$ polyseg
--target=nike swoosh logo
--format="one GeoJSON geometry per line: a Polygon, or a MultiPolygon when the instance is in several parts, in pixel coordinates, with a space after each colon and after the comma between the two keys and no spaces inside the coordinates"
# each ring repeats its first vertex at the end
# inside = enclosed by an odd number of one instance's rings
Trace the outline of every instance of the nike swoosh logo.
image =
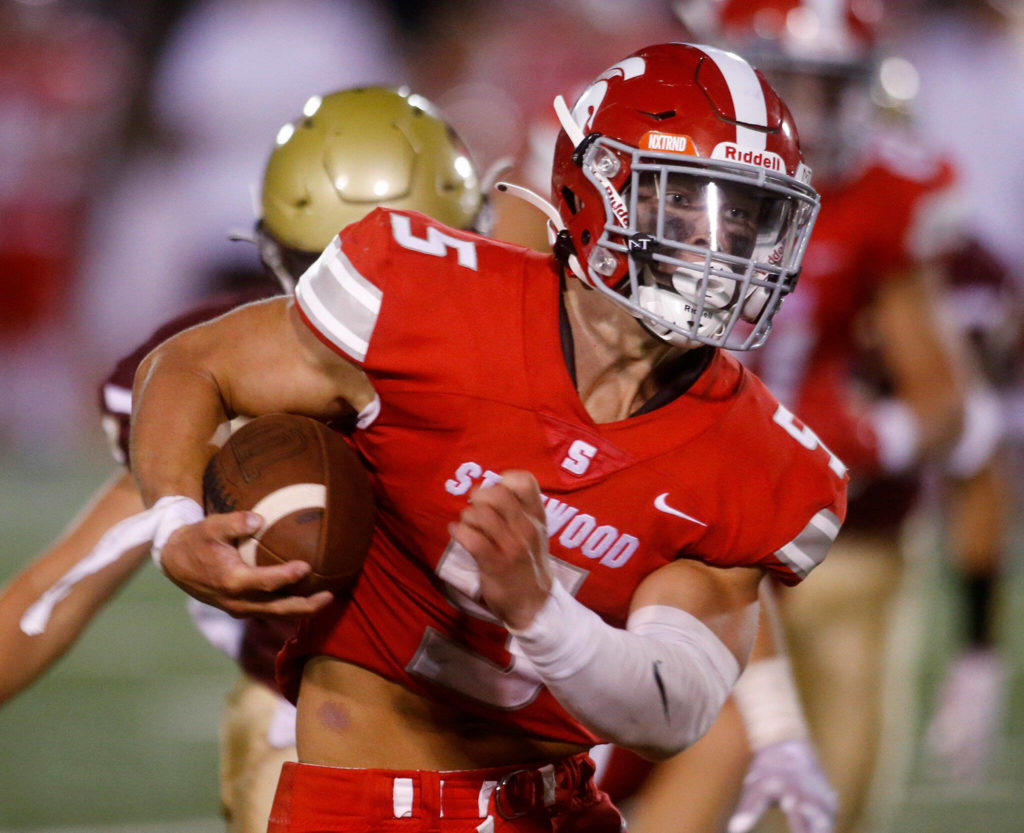
{"type": "Polygon", "coordinates": [[[682,512],[668,505],[666,501],[668,494],[667,492],[657,496],[654,501],[655,508],[665,513],[673,515],[697,524],[706,528],[708,524],[682,512]]]}
{"type": "Polygon", "coordinates": [[[666,720],[670,718],[669,711],[669,704],[665,685],[660,672],[661,660],[655,660],[653,664],[653,673],[662,703],[663,711],[666,720]]]}

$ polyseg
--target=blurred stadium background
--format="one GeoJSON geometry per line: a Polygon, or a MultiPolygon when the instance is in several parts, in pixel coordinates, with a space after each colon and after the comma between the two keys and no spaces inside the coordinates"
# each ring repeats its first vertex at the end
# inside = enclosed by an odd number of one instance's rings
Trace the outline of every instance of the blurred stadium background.
{"type": "MultiPolygon", "coordinates": [[[[441,105],[485,166],[522,148],[533,107],[550,107],[550,96],[639,44],[676,37],[679,31],[664,23],[668,0],[520,0],[509,4],[456,0],[0,0],[0,376],[0,585],[52,541],[112,469],[94,407],[95,387],[114,362],[169,316],[208,291],[214,282],[255,267],[255,251],[227,240],[227,231],[253,223],[250,193],[278,125],[293,117],[305,96],[358,83],[410,83],[441,105]],[[510,48],[517,35],[529,48],[510,48]]],[[[82,641],[42,681],[0,710],[0,833],[219,833],[216,736],[223,696],[235,677],[234,667],[193,630],[180,592],[148,566],[94,622],[82,641]]],[[[891,689],[896,720],[885,748],[874,833],[1019,833],[1024,822],[1024,532],[1019,527],[1007,567],[1002,634],[1014,674],[1003,742],[992,776],[980,787],[933,781],[922,764],[920,727],[962,627],[942,552],[926,535],[917,537],[892,663],[899,683],[891,689]]],[[[1005,140],[974,148],[985,136],[981,129],[969,133],[974,160],[1004,188],[1002,201],[984,198],[1011,263],[1024,263],[1024,236],[1018,230],[1024,182],[1011,183],[992,159],[1020,159],[1019,149],[1005,140]]],[[[968,18],[981,8],[1021,11],[1018,0],[890,0],[911,13],[902,37],[912,46],[933,9],[968,18]]],[[[966,67],[999,44],[1020,52],[1020,17],[1016,26],[993,34],[965,26],[947,54],[966,67]]],[[[986,95],[970,94],[981,106],[1000,88],[1015,101],[997,115],[1024,114],[1020,67],[997,76],[979,59],[986,95]]],[[[992,136],[1020,135],[1004,128],[992,136]]]]}

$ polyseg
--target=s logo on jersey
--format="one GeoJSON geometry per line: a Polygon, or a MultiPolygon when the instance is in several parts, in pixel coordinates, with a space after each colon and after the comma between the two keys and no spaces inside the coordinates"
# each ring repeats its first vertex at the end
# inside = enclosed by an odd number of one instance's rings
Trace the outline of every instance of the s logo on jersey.
{"type": "Polygon", "coordinates": [[[566,456],[560,464],[561,468],[575,475],[581,475],[585,474],[598,450],[596,446],[581,440],[575,440],[571,445],[566,456]]]}

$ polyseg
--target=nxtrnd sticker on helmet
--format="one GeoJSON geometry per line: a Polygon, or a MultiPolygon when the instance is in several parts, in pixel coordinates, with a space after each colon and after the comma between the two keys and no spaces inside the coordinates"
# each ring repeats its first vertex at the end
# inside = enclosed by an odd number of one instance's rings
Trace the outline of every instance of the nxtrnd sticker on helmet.
{"type": "Polygon", "coordinates": [[[650,131],[642,137],[640,147],[645,150],[682,154],[690,156],[697,156],[698,152],[694,141],[690,136],[673,134],[656,131],[650,131]]]}

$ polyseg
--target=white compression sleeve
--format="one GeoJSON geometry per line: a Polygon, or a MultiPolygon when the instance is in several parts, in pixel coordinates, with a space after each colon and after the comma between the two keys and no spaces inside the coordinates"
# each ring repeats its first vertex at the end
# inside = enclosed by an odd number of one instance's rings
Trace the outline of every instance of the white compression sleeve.
{"type": "Polygon", "coordinates": [[[728,649],[700,620],[680,609],[667,606],[645,606],[631,613],[625,630],[613,627],[576,600],[555,580],[549,597],[528,628],[512,632],[522,654],[529,659],[550,691],[566,710],[597,735],[652,758],[666,758],[695,742],[711,727],[740,672],[739,663],[728,649]]]}

